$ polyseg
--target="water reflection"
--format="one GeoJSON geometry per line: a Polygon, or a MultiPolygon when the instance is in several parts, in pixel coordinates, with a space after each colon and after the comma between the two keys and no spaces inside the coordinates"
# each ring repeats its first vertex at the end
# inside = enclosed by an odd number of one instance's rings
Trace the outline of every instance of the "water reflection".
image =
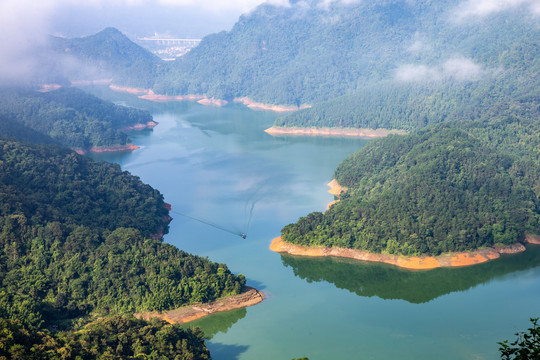
{"type": "Polygon", "coordinates": [[[239,309],[223,312],[216,313],[191,322],[182,325],[185,327],[199,327],[204,333],[206,339],[210,339],[220,332],[225,333],[238,321],[246,316],[247,311],[246,308],[241,308],[239,309]]]}
{"type": "Polygon", "coordinates": [[[463,291],[483,283],[505,276],[519,275],[514,273],[534,268],[540,266],[540,246],[529,245],[524,253],[504,256],[496,260],[474,266],[458,268],[441,268],[425,271],[412,271],[398,268],[390,265],[364,262],[349,259],[333,258],[315,258],[287,255],[281,255],[283,264],[287,267],[291,267],[295,275],[309,282],[319,282],[324,281],[334,284],[337,288],[346,289],[360,296],[370,297],[375,296],[384,299],[400,299],[413,303],[424,303],[446,294],[458,291],[463,291]]]}

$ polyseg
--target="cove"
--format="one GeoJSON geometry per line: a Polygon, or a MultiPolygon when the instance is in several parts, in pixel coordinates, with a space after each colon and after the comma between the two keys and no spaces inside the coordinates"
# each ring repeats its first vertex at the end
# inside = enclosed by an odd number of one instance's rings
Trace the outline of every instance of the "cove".
{"type": "Polygon", "coordinates": [[[116,102],[150,110],[159,124],[152,130],[130,133],[131,140],[141,149],[128,153],[91,154],[94,159],[115,162],[162,192],[173,210],[246,233],[246,239],[172,213],[173,220],[165,240],[183,250],[227,264],[232,271],[246,275],[248,284],[264,292],[266,301],[252,307],[214,315],[192,322],[205,331],[213,359],[289,359],[307,356],[311,359],[498,359],[497,341],[514,338],[513,334],[530,326],[529,317],[540,317],[540,249],[532,245],[526,252],[472,267],[418,271],[403,270],[384,264],[373,264],[341,259],[309,259],[277,254],[268,249],[271,240],[280,235],[282,227],[313,211],[323,211],[334,197],[326,192],[335,167],[348,155],[364,146],[370,140],[349,138],[273,137],[265,133],[278,115],[269,112],[253,111],[237,103],[218,108],[188,102],[154,103],[96,87],[95,92],[116,102]]]}

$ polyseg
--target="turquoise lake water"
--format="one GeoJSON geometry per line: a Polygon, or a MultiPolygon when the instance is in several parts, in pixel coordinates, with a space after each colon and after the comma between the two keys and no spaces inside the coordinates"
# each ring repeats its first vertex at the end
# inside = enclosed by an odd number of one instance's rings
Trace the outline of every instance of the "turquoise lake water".
{"type": "Polygon", "coordinates": [[[213,359],[289,359],[308,356],[310,360],[323,359],[495,359],[499,357],[497,341],[514,338],[513,334],[530,326],[529,317],[540,317],[540,246],[530,246],[527,252],[472,267],[421,271],[408,271],[387,265],[332,258],[317,259],[280,255],[269,250],[270,241],[279,235],[282,227],[313,211],[323,211],[333,198],[327,191],[335,168],[346,156],[362,147],[369,140],[299,137],[275,138],[264,133],[278,115],[250,110],[240,105],[231,105],[221,108],[207,107],[188,102],[160,104],[137,100],[131,96],[108,92],[100,94],[120,103],[149,109],[160,124],[152,130],[130,134],[132,141],[142,148],[130,153],[93,155],[97,159],[115,162],[162,192],[175,213],[165,240],[183,250],[227,264],[233,272],[244,274],[251,285],[265,292],[265,301],[255,306],[210,316],[193,323],[205,330],[213,359]],[[230,231],[226,232],[177,213],[204,220],[230,231]],[[246,232],[246,240],[230,232],[246,232]]]}

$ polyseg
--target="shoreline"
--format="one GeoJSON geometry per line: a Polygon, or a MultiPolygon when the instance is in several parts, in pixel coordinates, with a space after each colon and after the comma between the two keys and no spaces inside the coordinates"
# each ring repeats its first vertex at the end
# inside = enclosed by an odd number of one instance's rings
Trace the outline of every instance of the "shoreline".
{"type": "Polygon", "coordinates": [[[76,152],[81,155],[83,155],[89,153],[94,153],[115,152],[128,151],[132,151],[136,150],[140,148],[139,146],[133,144],[129,144],[129,145],[118,146],[108,147],[96,147],[88,149],[72,149],[76,152]]]}
{"type": "Polygon", "coordinates": [[[517,243],[507,246],[479,249],[475,251],[459,253],[453,253],[436,256],[415,256],[409,257],[394,255],[372,253],[367,251],[357,249],[314,247],[303,246],[287,243],[280,237],[274,238],[270,246],[271,250],[278,253],[287,253],[291,255],[314,257],[322,257],[329,256],[342,257],[365,261],[384,263],[411,270],[427,270],[442,267],[460,267],[474,265],[499,258],[503,254],[513,254],[522,252],[526,250],[525,246],[521,243],[517,243]]]}
{"type": "Polygon", "coordinates": [[[335,200],[330,202],[327,206],[327,210],[328,210],[332,207],[331,206],[340,201],[339,195],[340,197],[341,193],[347,191],[347,188],[339,184],[336,179],[333,179],[330,183],[326,184],[331,188],[327,192],[333,195],[338,198],[335,200]]]}
{"type": "MultiPolygon", "coordinates": [[[[227,105],[229,101],[221,99],[217,99],[213,97],[209,98],[204,95],[191,94],[185,95],[167,95],[157,94],[151,89],[135,88],[110,84],[109,88],[114,91],[128,93],[136,96],[141,99],[157,102],[184,101],[194,101],[205,106],[212,106],[221,107],[227,105]]],[[[293,105],[278,105],[259,103],[247,97],[239,97],[233,99],[232,102],[236,103],[240,103],[253,110],[261,110],[277,112],[292,112],[308,108],[312,105],[291,106],[293,105]]]]}
{"type": "Polygon", "coordinates": [[[215,313],[227,311],[251,306],[255,305],[263,301],[264,297],[263,293],[256,289],[248,286],[246,286],[246,290],[238,295],[233,295],[222,298],[210,303],[200,303],[179,308],[162,313],[155,312],[151,312],[140,314],[134,314],[135,317],[147,320],[154,317],[157,317],[172,324],[182,324],[190,322],[215,313]]]}
{"type": "Polygon", "coordinates": [[[153,120],[152,120],[145,123],[140,123],[122,128],[120,129],[123,131],[140,131],[148,129],[152,129],[158,125],[159,123],[153,120]]]}
{"type": "Polygon", "coordinates": [[[302,105],[298,106],[290,105],[277,105],[260,103],[253,100],[247,97],[241,97],[233,99],[233,102],[242,104],[251,109],[256,110],[263,110],[277,112],[279,113],[284,112],[292,112],[309,108],[311,108],[311,105],[302,105]]]}
{"type": "Polygon", "coordinates": [[[317,136],[340,137],[351,137],[374,138],[385,137],[391,134],[403,135],[408,133],[403,130],[372,129],[366,128],[313,128],[291,127],[277,127],[273,126],[265,130],[265,132],[273,136],[317,136]]]}
{"type": "Polygon", "coordinates": [[[343,192],[347,191],[347,188],[339,184],[336,179],[334,179],[329,183],[326,185],[330,187],[331,188],[327,191],[331,194],[337,197],[343,192]]]}

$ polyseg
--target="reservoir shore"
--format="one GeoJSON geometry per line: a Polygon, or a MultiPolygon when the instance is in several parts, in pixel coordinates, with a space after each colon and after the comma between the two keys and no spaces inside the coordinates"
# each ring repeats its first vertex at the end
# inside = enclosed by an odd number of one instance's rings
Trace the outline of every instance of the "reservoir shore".
{"type": "Polygon", "coordinates": [[[280,236],[271,241],[270,250],[280,253],[286,253],[293,255],[315,257],[330,256],[350,258],[363,261],[381,262],[412,270],[426,270],[441,267],[457,267],[474,265],[499,258],[503,254],[512,254],[521,252],[527,250],[523,244],[518,243],[502,247],[487,248],[469,252],[445,254],[438,256],[413,256],[409,257],[393,255],[372,253],[362,250],[341,248],[309,247],[291,244],[284,242],[280,236]]]}
{"type": "Polygon", "coordinates": [[[272,126],[264,131],[273,136],[317,136],[340,137],[356,137],[375,138],[384,137],[393,134],[398,134],[402,135],[408,133],[403,130],[373,129],[365,128],[320,128],[284,127],[276,127],[272,126]]]}
{"type": "MultiPolygon", "coordinates": [[[[184,101],[195,101],[202,105],[219,107],[227,105],[229,103],[227,100],[217,99],[212,97],[210,98],[204,95],[191,94],[185,95],[169,95],[155,94],[152,89],[145,89],[128,87],[111,84],[109,86],[113,91],[123,92],[135,95],[142,99],[157,102],[184,101]]],[[[253,110],[260,110],[271,111],[279,113],[286,112],[291,112],[312,107],[309,105],[302,105],[298,106],[290,105],[282,105],[266,104],[254,101],[247,97],[239,97],[232,100],[235,103],[240,103],[253,110]]]]}
{"type": "Polygon", "coordinates": [[[96,147],[88,149],[72,149],[76,152],[81,155],[89,153],[97,153],[114,152],[129,151],[133,151],[139,149],[140,147],[136,145],[132,144],[126,144],[128,145],[123,145],[108,147],[96,147]]]}

